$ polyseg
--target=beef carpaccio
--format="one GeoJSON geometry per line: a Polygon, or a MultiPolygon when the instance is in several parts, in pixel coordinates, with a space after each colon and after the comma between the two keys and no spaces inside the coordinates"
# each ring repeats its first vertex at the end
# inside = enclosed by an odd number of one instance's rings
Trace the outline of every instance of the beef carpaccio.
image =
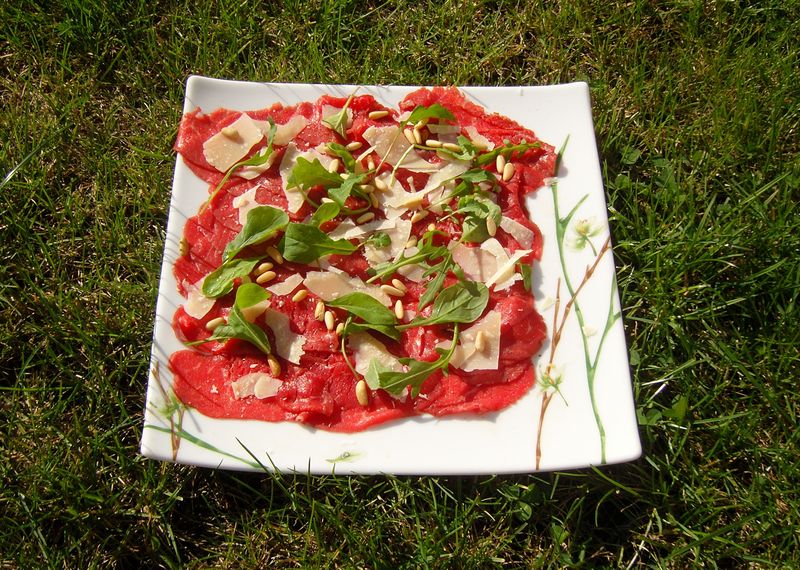
{"type": "Polygon", "coordinates": [[[209,185],[209,200],[187,221],[174,273],[185,302],[174,314],[174,331],[187,348],[170,356],[175,393],[182,402],[209,417],[298,422],[326,430],[352,432],[415,415],[482,414],[503,409],[522,397],[535,383],[532,361],[547,332],[530,293],[530,269],[541,254],[541,236],[525,209],[524,195],[535,191],[555,172],[555,150],[519,124],[470,102],[457,88],[432,88],[411,92],[396,109],[384,106],[370,95],[330,96],[292,106],[278,105],[245,113],[222,109],[190,112],[181,123],[175,148],[192,171],[209,185]]]}

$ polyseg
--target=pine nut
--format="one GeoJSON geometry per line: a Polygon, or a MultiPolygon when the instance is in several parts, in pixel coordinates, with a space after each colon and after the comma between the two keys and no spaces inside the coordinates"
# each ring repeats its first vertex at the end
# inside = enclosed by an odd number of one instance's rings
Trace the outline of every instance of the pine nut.
{"type": "Polygon", "coordinates": [[[359,404],[363,407],[368,406],[369,402],[369,396],[368,387],[365,380],[362,379],[357,382],[355,389],[356,397],[359,404]]]}
{"type": "Polygon", "coordinates": [[[267,359],[270,369],[270,371],[273,377],[279,377],[282,371],[281,366],[279,362],[275,356],[271,354],[267,355],[267,359]]]}
{"type": "Polygon", "coordinates": [[[415,236],[411,236],[405,245],[405,248],[412,248],[416,246],[418,242],[418,238],[415,236]]]}
{"type": "Polygon", "coordinates": [[[486,347],[486,340],[484,331],[478,331],[475,337],[474,342],[475,349],[479,352],[483,352],[486,347]]]}
{"type": "Polygon", "coordinates": [[[408,289],[407,288],[405,284],[400,280],[396,278],[393,278],[391,282],[392,285],[404,293],[406,293],[408,289]]]}
{"type": "Polygon", "coordinates": [[[362,191],[366,193],[370,193],[374,192],[376,188],[374,185],[370,184],[361,184],[359,187],[362,191]]]}
{"type": "Polygon", "coordinates": [[[308,295],[308,293],[309,293],[307,289],[302,289],[293,295],[292,300],[293,302],[298,303],[305,299],[308,295]]]}
{"type": "Polygon", "coordinates": [[[415,130],[420,130],[427,126],[428,122],[427,118],[423,119],[422,119],[415,124],[414,127],[415,130]]]}
{"type": "Polygon", "coordinates": [[[377,177],[373,179],[373,184],[377,190],[382,192],[388,190],[389,188],[385,181],[377,177]]]}
{"type": "Polygon", "coordinates": [[[262,274],[270,270],[274,267],[273,263],[269,262],[263,262],[257,266],[254,272],[257,276],[262,274]]]}
{"type": "Polygon", "coordinates": [[[392,296],[401,297],[404,295],[404,292],[397,288],[391,285],[385,284],[380,286],[381,290],[388,295],[392,296]]]}
{"type": "Polygon", "coordinates": [[[221,134],[226,137],[229,138],[235,138],[239,136],[239,132],[238,131],[235,127],[228,126],[221,129],[221,134]]]}
{"type": "Polygon", "coordinates": [[[335,201],[328,197],[322,197],[320,201],[322,203],[335,203],[333,202],[335,201]]]}
{"type": "Polygon", "coordinates": [[[413,145],[416,143],[413,129],[404,129],[403,133],[405,137],[409,144],[413,145]]]}
{"type": "Polygon", "coordinates": [[[367,160],[367,164],[368,170],[374,170],[376,165],[375,164],[374,160],[371,155],[367,160]]]}
{"type": "Polygon", "coordinates": [[[276,278],[276,272],[274,271],[268,270],[258,276],[255,283],[261,284],[268,283],[276,278]]]}
{"type": "Polygon", "coordinates": [[[447,150],[457,153],[463,152],[463,151],[462,147],[456,144],[452,143],[443,143],[442,147],[447,150]]]}
{"type": "Polygon", "coordinates": [[[496,164],[495,162],[496,170],[497,172],[501,174],[503,173],[504,168],[506,164],[506,160],[504,156],[500,154],[498,154],[496,158],[496,164]]]}
{"type": "Polygon", "coordinates": [[[394,313],[398,320],[402,320],[405,314],[404,307],[401,300],[398,299],[395,303],[394,308],[394,313]]]}
{"type": "Polygon", "coordinates": [[[315,319],[320,321],[323,319],[325,311],[325,305],[323,301],[319,300],[316,304],[314,313],[315,319]]]}
{"type": "Polygon", "coordinates": [[[335,331],[337,335],[341,335],[345,327],[345,323],[343,322],[339,322],[336,327],[335,331]]]}
{"type": "Polygon", "coordinates": [[[349,151],[352,151],[360,149],[363,145],[364,144],[359,141],[353,141],[348,144],[347,144],[345,148],[349,151]]]}
{"type": "Polygon", "coordinates": [[[333,331],[335,327],[335,314],[329,310],[324,312],[324,320],[326,327],[329,331],[333,331]]]}
{"type": "Polygon", "coordinates": [[[412,224],[420,221],[427,217],[429,215],[429,211],[427,210],[417,210],[412,216],[410,220],[412,224]]]}
{"type": "Polygon", "coordinates": [[[328,166],[328,171],[332,173],[336,173],[339,170],[341,163],[339,159],[333,159],[328,166]]]}
{"type": "Polygon", "coordinates": [[[427,230],[431,232],[436,230],[436,226],[434,223],[430,223],[427,227],[427,230]]]}
{"type": "Polygon", "coordinates": [[[441,148],[443,147],[443,143],[437,139],[427,139],[425,142],[426,146],[434,148],[441,148]]]}
{"type": "Polygon", "coordinates": [[[284,260],[282,256],[278,250],[274,246],[270,246],[266,248],[266,252],[270,258],[278,264],[283,264],[284,260]]]}
{"type": "Polygon", "coordinates": [[[412,132],[415,144],[420,145],[422,144],[422,136],[420,131],[416,127],[412,132]]]}
{"type": "Polygon", "coordinates": [[[366,212],[357,218],[356,221],[357,224],[362,224],[370,221],[374,219],[376,217],[375,216],[374,212],[366,212]]]}
{"type": "Polygon", "coordinates": [[[378,120],[386,117],[390,114],[388,110],[375,110],[377,111],[373,111],[368,114],[368,118],[372,120],[378,120]]]}
{"type": "Polygon", "coordinates": [[[370,199],[372,207],[379,209],[380,207],[380,203],[375,193],[374,192],[369,194],[370,199]]]}
{"type": "Polygon", "coordinates": [[[507,182],[514,176],[515,170],[514,164],[509,162],[505,164],[502,173],[502,180],[507,182]]]}
{"type": "Polygon", "coordinates": [[[190,249],[188,242],[185,237],[184,238],[183,236],[179,242],[179,252],[180,256],[183,256],[187,255],[190,249]]]}
{"type": "Polygon", "coordinates": [[[497,231],[497,226],[495,221],[493,217],[489,216],[486,220],[486,224],[487,232],[489,236],[494,237],[497,231]]]}
{"type": "Polygon", "coordinates": [[[212,333],[216,328],[225,323],[225,317],[218,317],[208,321],[205,326],[206,330],[212,333]]]}

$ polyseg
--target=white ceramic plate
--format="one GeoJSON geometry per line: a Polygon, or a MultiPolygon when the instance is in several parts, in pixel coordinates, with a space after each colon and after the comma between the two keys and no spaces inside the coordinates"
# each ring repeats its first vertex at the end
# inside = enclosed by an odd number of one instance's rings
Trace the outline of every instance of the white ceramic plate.
{"type": "MultiPolygon", "coordinates": [[[[354,434],[332,433],[295,424],[211,419],[175,401],[168,361],[171,353],[183,348],[170,327],[173,314],[183,300],[177,291],[172,268],[186,219],[196,213],[207,192],[207,185],[194,176],[181,159],[177,158],[157,306],[152,357],[141,449],[146,457],[200,466],[244,470],[267,468],[306,473],[483,474],[557,470],[621,462],[637,458],[641,454],[627,354],[611,250],[603,247],[609,236],[607,212],[594,134],[588,88],[585,83],[537,87],[484,87],[462,88],[469,98],[491,111],[502,113],[534,131],[538,137],[559,148],[568,138],[556,185],[540,189],[527,205],[545,238],[542,262],[533,270],[537,306],[548,325],[549,338],[537,360],[537,385],[522,399],[504,411],[480,417],[411,418],[354,434]],[[553,351],[554,327],[562,328],[561,336],[553,351]],[[570,307],[571,290],[578,293],[570,307]]],[[[321,94],[350,95],[352,86],[251,83],[218,80],[195,76],[188,78],[184,113],[199,107],[208,112],[220,107],[244,111],[264,108],[278,102],[288,105],[317,99],[321,94]]],[[[417,87],[361,87],[359,93],[368,93],[392,107],[417,87]]]]}

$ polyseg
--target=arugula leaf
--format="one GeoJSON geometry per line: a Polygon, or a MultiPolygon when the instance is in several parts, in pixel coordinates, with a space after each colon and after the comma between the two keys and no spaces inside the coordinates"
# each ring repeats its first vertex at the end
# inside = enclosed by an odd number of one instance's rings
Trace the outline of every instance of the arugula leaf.
{"type": "Polygon", "coordinates": [[[278,248],[284,258],[289,261],[300,263],[309,264],[326,255],[333,254],[350,255],[358,248],[345,239],[333,240],[324,233],[317,227],[313,225],[298,223],[289,223],[278,248]]]}
{"type": "Polygon", "coordinates": [[[458,325],[455,325],[451,347],[446,351],[438,348],[439,358],[433,362],[419,361],[412,358],[399,358],[400,363],[409,368],[404,372],[396,372],[389,369],[375,360],[371,360],[365,379],[371,389],[383,389],[396,396],[402,396],[407,387],[411,386],[411,397],[417,397],[424,382],[435,372],[446,368],[457,346],[458,334],[458,325]]]}
{"type": "Polygon", "coordinates": [[[265,331],[256,325],[247,321],[244,317],[242,310],[269,299],[270,293],[255,283],[242,284],[237,290],[236,298],[225,324],[218,326],[214,331],[213,335],[206,340],[220,341],[235,338],[249,342],[266,354],[271,354],[271,347],[265,331]]]}
{"type": "Polygon", "coordinates": [[[217,298],[230,293],[233,289],[234,280],[238,278],[242,278],[250,274],[260,260],[260,258],[249,258],[245,259],[235,258],[224,263],[204,279],[202,286],[202,291],[203,295],[209,298],[217,298]]]}
{"type": "Polygon", "coordinates": [[[348,120],[348,116],[347,111],[355,93],[354,93],[349,96],[341,110],[333,115],[323,119],[323,122],[345,139],[346,136],[346,131],[348,120]]]}
{"type": "Polygon", "coordinates": [[[511,156],[514,152],[518,152],[522,153],[530,149],[541,147],[542,143],[538,141],[536,141],[529,143],[523,140],[518,144],[513,145],[509,143],[496,147],[491,151],[480,155],[475,159],[475,163],[480,166],[482,166],[494,162],[499,154],[502,154],[507,157],[511,156]]]}
{"type": "Polygon", "coordinates": [[[429,119],[433,118],[442,119],[450,121],[455,121],[455,116],[447,109],[437,102],[427,107],[420,105],[416,107],[408,118],[405,123],[416,123],[424,119],[429,119]]]}
{"type": "Polygon", "coordinates": [[[528,263],[521,263],[519,262],[516,264],[522,277],[523,281],[523,286],[526,292],[530,292],[532,287],[532,266],[528,263]]]}
{"type": "Polygon", "coordinates": [[[322,224],[336,217],[341,212],[341,207],[336,202],[323,202],[317,209],[311,218],[311,223],[318,227],[322,224]]]}
{"type": "Polygon", "coordinates": [[[374,331],[378,332],[394,340],[400,340],[400,333],[394,325],[386,325],[370,323],[358,323],[350,321],[345,326],[342,336],[345,336],[350,333],[374,331]]]}
{"type": "Polygon", "coordinates": [[[287,182],[287,187],[291,188],[296,187],[306,191],[315,186],[322,186],[326,188],[332,188],[341,185],[342,179],[339,174],[330,172],[321,163],[316,157],[312,162],[303,157],[298,157],[296,164],[290,173],[287,182]]]}
{"type": "Polygon", "coordinates": [[[328,196],[343,208],[345,202],[356,186],[364,181],[364,175],[358,175],[350,174],[344,181],[338,174],[338,187],[328,189],[328,196]]]}
{"type": "Polygon", "coordinates": [[[344,309],[368,323],[383,325],[396,325],[397,319],[393,312],[372,296],[362,292],[354,292],[342,296],[325,303],[330,306],[344,309]]]}
{"type": "Polygon", "coordinates": [[[470,323],[476,320],[483,312],[488,302],[489,296],[489,290],[483,283],[468,281],[463,281],[445,288],[435,299],[431,315],[427,317],[416,317],[409,323],[399,326],[400,330],[412,327],[448,323],[470,323]]]}
{"type": "Polygon", "coordinates": [[[420,298],[418,303],[417,310],[420,311],[425,307],[432,302],[441,289],[443,285],[448,272],[455,263],[452,258],[452,254],[448,251],[448,255],[439,263],[431,267],[424,272],[423,276],[434,275],[433,279],[429,282],[424,293],[420,298]]]}
{"type": "Polygon", "coordinates": [[[474,145],[471,140],[462,135],[458,135],[457,140],[457,144],[461,147],[461,151],[454,151],[447,148],[436,148],[437,153],[446,155],[454,159],[464,161],[472,161],[478,153],[478,149],[474,145]]]}
{"type": "Polygon", "coordinates": [[[391,243],[391,238],[387,233],[383,232],[375,232],[368,237],[362,244],[369,244],[377,248],[381,248],[388,247],[391,243]]]}
{"type": "Polygon", "coordinates": [[[269,206],[259,206],[248,212],[245,224],[240,232],[226,247],[223,253],[223,261],[227,261],[233,258],[246,247],[264,242],[272,237],[289,223],[289,218],[285,211],[269,206]]]}
{"type": "Polygon", "coordinates": [[[407,265],[416,264],[431,260],[439,259],[446,256],[450,253],[446,246],[437,246],[432,243],[433,235],[440,232],[426,232],[418,245],[418,252],[406,258],[405,254],[395,261],[381,263],[367,270],[371,276],[366,282],[371,283],[379,279],[391,276],[400,268],[407,265]]]}
{"type": "Polygon", "coordinates": [[[458,208],[456,212],[464,215],[465,217],[462,227],[462,239],[468,242],[481,243],[490,237],[487,229],[486,222],[488,218],[492,218],[495,223],[499,225],[502,217],[502,212],[500,207],[494,202],[486,196],[479,194],[473,194],[461,198],[458,203],[458,208]]]}
{"type": "Polygon", "coordinates": [[[356,163],[355,159],[347,148],[343,145],[331,142],[327,144],[327,147],[331,153],[341,158],[344,165],[347,171],[351,172],[355,172],[356,163]]]}

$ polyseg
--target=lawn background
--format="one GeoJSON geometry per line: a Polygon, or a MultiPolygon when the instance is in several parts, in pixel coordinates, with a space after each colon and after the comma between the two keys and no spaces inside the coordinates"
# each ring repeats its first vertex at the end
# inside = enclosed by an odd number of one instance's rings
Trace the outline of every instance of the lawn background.
{"type": "Polygon", "coordinates": [[[800,565],[799,399],[800,181],[800,8],[797,2],[433,2],[149,2],[73,1],[29,3],[17,0],[0,4],[0,501],[0,567],[15,567],[511,567],[618,566],[795,567],[800,565]],[[319,477],[221,472],[147,461],[137,455],[157,286],[184,81],[191,74],[260,81],[381,84],[534,85],[583,80],[590,84],[645,456],[628,465],[565,473],[507,477],[319,477]]]}

